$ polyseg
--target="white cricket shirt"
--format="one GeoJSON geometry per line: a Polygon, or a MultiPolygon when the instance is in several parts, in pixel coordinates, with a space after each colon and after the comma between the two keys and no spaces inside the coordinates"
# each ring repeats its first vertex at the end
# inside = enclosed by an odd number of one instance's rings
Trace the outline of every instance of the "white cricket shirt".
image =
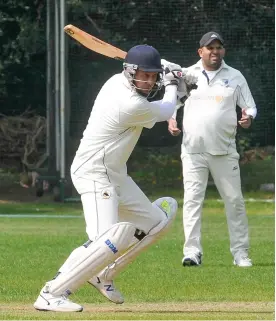
{"type": "Polygon", "coordinates": [[[161,101],[148,102],[146,98],[138,94],[130,85],[123,73],[113,76],[106,82],[100,91],[95,101],[87,126],[85,130],[71,167],[71,175],[102,182],[120,184],[120,176],[126,174],[126,163],[136,144],[141,134],[143,127],[152,128],[157,121],[165,121],[171,117],[175,109],[177,86],[167,86],[164,97],[161,101]]]}
{"type": "Polygon", "coordinates": [[[203,67],[201,59],[198,63],[188,68],[188,72],[198,77],[197,89],[191,91],[191,95],[185,102],[183,118],[183,132],[182,151],[188,153],[202,153],[206,152],[215,155],[224,155],[236,151],[236,145],[235,140],[237,125],[236,105],[243,109],[246,109],[246,113],[255,117],[257,112],[256,106],[245,78],[239,71],[229,66],[223,61],[221,67],[215,72],[206,72],[203,67]]]}

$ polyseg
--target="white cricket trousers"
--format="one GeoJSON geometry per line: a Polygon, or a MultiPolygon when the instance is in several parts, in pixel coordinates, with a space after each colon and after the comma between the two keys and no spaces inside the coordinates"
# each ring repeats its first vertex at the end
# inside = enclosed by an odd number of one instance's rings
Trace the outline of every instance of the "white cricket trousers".
{"type": "Polygon", "coordinates": [[[126,175],[121,180],[120,186],[116,186],[110,183],[106,180],[96,181],[86,179],[72,175],[72,180],[77,190],[81,195],[81,198],[86,225],[86,231],[89,239],[93,241],[118,222],[131,222],[140,230],[146,233],[166,218],[166,214],[158,207],[152,203],[132,179],[126,175]]]}
{"type": "Polygon", "coordinates": [[[248,222],[246,214],[244,201],[241,189],[240,171],[239,164],[239,154],[236,152],[226,155],[212,155],[208,153],[194,154],[182,153],[181,157],[183,169],[184,196],[183,217],[183,221],[185,241],[183,250],[184,256],[192,254],[196,254],[203,253],[201,242],[201,223],[202,209],[209,173],[210,172],[220,195],[224,202],[226,212],[230,242],[230,250],[234,258],[238,255],[247,254],[249,246],[248,227],[248,222]]]}

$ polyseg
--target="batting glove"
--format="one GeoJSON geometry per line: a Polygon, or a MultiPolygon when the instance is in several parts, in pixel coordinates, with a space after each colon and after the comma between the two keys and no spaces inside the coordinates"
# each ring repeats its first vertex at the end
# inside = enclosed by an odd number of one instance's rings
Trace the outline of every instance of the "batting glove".
{"type": "Polygon", "coordinates": [[[180,80],[177,93],[179,101],[182,103],[189,97],[191,92],[193,89],[197,89],[197,85],[198,77],[192,74],[191,73],[187,68],[182,68],[183,76],[184,77],[180,80]]]}
{"type": "Polygon", "coordinates": [[[161,59],[161,63],[163,68],[163,82],[165,87],[169,85],[174,85],[178,86],[180,80],[183,76],[182,70],[180,65],[175,64],[167,61],[165,59],[161,59]]]}

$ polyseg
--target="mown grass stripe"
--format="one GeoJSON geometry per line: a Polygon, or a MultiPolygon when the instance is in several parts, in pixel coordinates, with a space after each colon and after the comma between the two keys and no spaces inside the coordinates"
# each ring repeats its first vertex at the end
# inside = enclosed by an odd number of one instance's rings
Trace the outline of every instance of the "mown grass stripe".
{"type": "Polygon", "coordinates": [[[74,215],[58,215],[52,214],[54,215],[44,214],[0,214],[0,217],[15,218],[83,218],[82,216],[74,215]]]}

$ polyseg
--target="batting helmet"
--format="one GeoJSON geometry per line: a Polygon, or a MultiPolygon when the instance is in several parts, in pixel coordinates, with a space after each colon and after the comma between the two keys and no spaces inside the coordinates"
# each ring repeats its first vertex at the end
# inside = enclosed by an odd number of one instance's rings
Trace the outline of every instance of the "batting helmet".
{"type": "Polygon", "coordinates": [[[139,69],[146,72],[162,72],[161,59],[159,52],[153,47],[148,45],[138,45],[133,47],[127,52],[127,54],[125,60],[124,67],[129,67],[131,64],[134,69],[139,69]]]}

